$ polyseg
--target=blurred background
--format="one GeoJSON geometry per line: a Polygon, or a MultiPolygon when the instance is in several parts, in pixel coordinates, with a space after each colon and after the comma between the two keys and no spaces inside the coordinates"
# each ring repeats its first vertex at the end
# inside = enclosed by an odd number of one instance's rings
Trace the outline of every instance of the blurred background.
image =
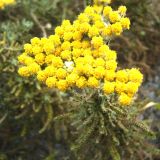
{"type": "MultiPolygon", "coordinates": [[[[65,111],[64,105],[67,106],[67,101],[61,99],[60,95],[54,90],[49,90],[40,84],[35,80],[21,78],[17,73],[18,65],[17,56],[23,52],[23,44],[29,42],[32,37],[43,37],[54,33],[54,28],[61,23],[62,19],[67,19],[74,20],[80,12],[84,9],[86,5],[91,4],[91,0],[17,0],[14,5],[6,6],[4,9],[0,10],[0,160],[54,160],[71,160],[72,155],[70,155],[68,144],[69,140],[70,130],[63,122],[51,123],[56,115],[65,111]]],[[[145,77],[144,82],[139,93],[138,101],[142,103],[145,108],[145,112],[141,115],[141,119],[148,119],[151,123],[151,127],[156,133],[158,138],[152,143],[159,147],[160,147],[160,0],[114,0],[112,5],[115,9],[120,5],[126,5],[128,9],[128,16],[131,20],[131,29],[127,31],[117,38],[111,43],[111,48],[117,50],[119,66],[123,68],[139,67],[145,77]]],[[[160,159],[160,157],[153,157],[153,159],[160,159]]]]}

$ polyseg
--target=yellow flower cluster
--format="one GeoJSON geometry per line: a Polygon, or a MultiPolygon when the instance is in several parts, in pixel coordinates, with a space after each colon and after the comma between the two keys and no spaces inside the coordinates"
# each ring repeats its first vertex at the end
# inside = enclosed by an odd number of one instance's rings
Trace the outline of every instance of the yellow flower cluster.
{"type": "Polygon", "coordinates": [[[138,89],[141,84],[143,79],[143,75],[139,72],[140,71],[134,68],[131,69],[121,70],[117,71],[116,76],[115,91],[120,95],[119,100],[120,103],[126,105],[130,104],[132,100],[132,98],[138,90],[138,89]]]}
{"type": "Polygon", "coordinates": [[[12,4],[16,1],[14,0],[0,0],[0,9],[2,9],[7,5],[12,4]]]}
{"type": "Polygon", "coordinates": [[[117,55],[116,51],[110,49],[106,43],[110,40],[110,36],[115,35],[120,35],[124,29],[129,29],[130,23],[129,19],[125,18],[126,10],[125,6],[118,7],[118,11],[113,11],[110,6],[101,6],[101,4],[109,4],[110,0],[95,1],[95,6],[87,6],[83,13],[80,14],[77,19],[72,23],[68,20],[64,20],[61,25],[55,28],[55,34],[45,38],[40,39],[36,37],[32,39],[30,45],[29,43],[24,45],[24,53],[18,57],[19,62],[25,66],[19,68],[18,72],[21,76],[28,77],[36,74],[38,80],[44,83],[51,88],[57,88],[62,91],[75,87],[81,88],[81,89],[86,87],[103,89],[105,94],[117,93],[119,95],[119,102],[123,105],[127,105],[131,103],[132,98],[137,91],[142,81],[143,75],[136,69],[117,71],[117,60],[116,62],[117,55]]]}

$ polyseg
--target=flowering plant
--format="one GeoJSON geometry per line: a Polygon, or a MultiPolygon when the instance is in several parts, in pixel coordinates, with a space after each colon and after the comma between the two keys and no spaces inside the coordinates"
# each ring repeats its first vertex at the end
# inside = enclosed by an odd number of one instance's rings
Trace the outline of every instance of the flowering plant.
{"type": "Polygon", "coordinates": [[[55,33],[47,38],[46,37],[40,38],[34,37],[31,42],[24,45],[24,52],[18,58],[19,61],[23,66],[19,68],[18,72],[21,76],[28,77],[35,75],[39,81],[45,84],[50,88],[56,88],[63,92],[70,93],[70,97],[68,101],[70,102],[70,107],[65,109],[68,112],[53,119],[56,121],[66,117],[70,119],[71,125],[75,128],[75,132],[72,136],[79,137],[71,148],[75,151],[79,151],[82,145],[89,143],[91,147],[86,147],[86,150],[80,155],[74,154],[80,159],[85,159],[85,152],[87,155],[90,151],[94,151],[95,154],[90,155],[91,159],[109,159],[118,160],[126,154],[131,158],[132,154],[128,148],[132,146],[134,153],[139,148],[143,142],[143,137],[139,136],[137,138],[136,134],[140,132],[139,129],[149,133],[148,129],[143,123],[136,120],[137,109],[135,109],[133,102],[134,97],[143,80],[143,76],[139,70],[135,68],[118,70],[117,53],[108,46],[113,37],[118,36],[125,30],[130,28],[130,20],[126,16],[127,7],[121,5],[116,11],[110,6],[111,0],[94,0],[93,6],[87,6],[84,11],[85,12],[80,13],[76,20],[72,23],[68,20],[63,20],[62,24],[55,28],[55,33]],[[124,107],[132,104],[133,107],[124,107]],[[108,145],[103,145],[104,143],[108,145]]]}

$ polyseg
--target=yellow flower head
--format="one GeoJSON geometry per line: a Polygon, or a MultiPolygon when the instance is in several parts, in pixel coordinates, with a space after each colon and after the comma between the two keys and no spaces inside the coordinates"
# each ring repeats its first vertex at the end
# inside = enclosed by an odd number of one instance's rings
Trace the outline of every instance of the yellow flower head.
{"type": "Polygon", "coordinates": [[[82,38],[82,32],[81,31],[77,31],[73,33],[73,39],[76,41],[80,41],[82,38]]]}
{"type": "Polygon", "coordinates": [[[50,77],[55,76],[55,74],[57,70],[58,69],[53,66],[47,66],[43,72],[45,73],[45,76],[50,77]]]}
{"type": "Polygon", "coordinates": [[[85,22],[89,22],[90,21],[88,15],[84,13],[81,13],[78,17],[79,22],[81,23],[85,22]]]}
{"type": "Polygon", "coordinates": [[[111,82],[105,81],[103,88],[104,93],[106,94],[110,94],[114,92],[115,87],[115,83],[113,82],[111,82]]]}
{"type": "Polygon", "coordinates": [[[119,103],[122,105],[130,105],[132,101],[132,97],[130,97],[126,94],[124,93],[120,95],[119,98],[119,103]]]}
{"type": "Polygon", "coordinates": [[[62,57],[53,57],[52,60],[52,65],[55,67],[59,68],[63,67],[63,62],[61,58],[62,57]]]}
{"type": "Polygon", "coordinates": [[[57,81],[56,77],[49,77],[48,79],[47,77],[46,84],[49,88],[57,87],[56,86],[57,81]]]}
{"type": "Polygon", "coordinates": [[[105,65],[105,60],[102,58],[97,58],[96,60],[95,58],[94,65],[96,67],[100,66],[104,67],[105,65]]]}
{"type": "Polygon", "coordinates": [[[61,26],[59,26],[55,28],[55,34],[60,36],[61,38],[63,36],[64,32],[63,27],[61,26]]]}
{"type": "Polygon", "coordinates": [[[116,74],[114,70],[106,70],[105,73],[105,80],[109,81],[113,81],[115,78],[116,74]]]}
{"type": "Polygon", "coordinates": [[[94,10],[93,7],[89,6],[87,6],[84,11],[84,14],[85,12],[88,16],[92,16],[94,14],[94,10]]]}
{"type": "Polygon", "coordinates": [[[56,85],[59,90],[64,91],[68,89],[68,84],[66,80],[59,80],[56,85]]]}
{"type": "Polygon", "coordinates": [[[93,7],[96,13],[101,13],[102,12],[103,6],[101,5],[97,6],[99,5],[94,5],[93,7]]]}
{"type": "Polygon", "coordinates": [[[70,50],[71,48],[71,43],[69,41],[65,41],[64,43],[63,41],[61,48],[64,50],[70,50]]]}
{"type": "Polygon", "coordinates": [[[104,77],[105,73],[105,68],[101,66],[97,66],[99,67],[95,68],[94,72],[94,76],[98,79],[102,79],[104,77]]]}
{"type": "Polygon", "coordinates": [[[93,37],[91,43],[92,44],[94,48],[98,48],[103,45],[103,39],[100,35],[99,37],[93,37]]]}
{"type": "Polygon", "coordinates": [[[71,51],[67,50],[63,51],[61,53],[61,58],[64,60],[70,61],[71,59],[71,51]]]}
{"type": "Polygon", "coordinates": [[[121,34],[123,30],[122,31],[122,26],[120,22],[117,22],[111,26],[112,33],[116,35],[120,35],[121,34]]]}
{"type": "Polygon", "coordinates": [[[40,71],[40,67],[37,63],[33,63],[29,65],[28,64],[28,69],[31,75],[32,74],[37,74],[38,71],[40,71]]]}
{"type": "Polygon", "coordinates": [[[122,82],[118,81],[116,81],[115,86],[115,91],[119,94],[124,93],[126,90],[126,84],[122,82]]]}
{"type": "Polygon", "coordinates": [[[111,36],[112,32],[112,26],[110,25],[107,26],[102,29],[102,36],[104,37],[111,36]]]}
{"type": "Polygon", "coordinates": [[[84,88],[86,86],[87,82],[86,78],[82,76],[76,81],[76,86],[79,88],[84,88]]]}
{"type": "Polygon", "coordinates": [[[42,82],[45,82],[47,78],[47,77],[44,71],[39,71],[37,74],[37,79],[42,82]]]}
{"type": "Polygon", "coordinates": [[[128,72],[125,70],[119,70],[116,74],[116,80],[122,82],[127,82],[128,80],[128,72]]]}
{"type": "Polygon", "coordinates": [[[28,66],[29,65],[33,63],[34,63],[35,60],[31,57],[27,56],[26,57],[24,61],[24,64],[28,66]]]}
{"type": "Polygon", "coordinates": [[[42,53],[40,53],[35,56],[35,61],[40,65],[44,64],[45,60],[45,55],[42,53]]]}
{"type": "Polygon", "coordinates": [[[99,85],[99,80],[94,77],[89,77],[88,82],[87,83],[89,87],[93,88],[97,88],[99,85]]]}
{"type": "Polygon", "coordinates": [[[63,20],[62,23],[62,27],[64,27],[64,28],[71,25],[70,20],[63,20]]]}
{"type": "Polygon", "coordinates": [[[26,61],[27,55],[24,53],[22,53],[22,54],[18,56],[18,60],[21,64],[25,64],[25,59],[26,61]]]}
{"type": "Polygon", "coordinates": [[[109,19],[111,22],[112,23],[118,22],[120,20],[120,16],[118,12],[116,11],[111,11],[109,14],[109,19]]]}
{"type": "Polygon", "coordinates": [[[134,82],[128,82],[126,85],[126,92],[129,94],[135,94],[138,90],[139,84],[134,82]]]}
{"type": "Polygon", "coordinates": [[[109,50],[104,54],[106,55],[105,58],[107,61],[114,60],[115,62],[117,58],[117,54],[116,51],[110,50],[109,50]]]}
{"type": "Polygon", "coordinates": [[[32,45],[27,43],[27,44],[24,45],[25,54],[26,53],[32,53],[32,45]]]}
{"type": "Polygon", "coordinates": [[[67,71],[65,69],[61,68],[59,68],[56,72],[56,76],[58,79],[62,79],[66,78],[67,75],[67,71]]]}
{"type": "Polygon", "coordinates": [[[29,77],[30,75],[30,73],[28,67],[24,66],[24,67],[19,68],[18,72],[19,74],[20,75],[24,77],[29,77]]]}
{"type": "Polygon", "coordinates": [[[135,68],[131,68],[133,69],[128,70],[129,80],[136,83],[141,84],[143,80],[143,76],[139,70],[135,68]]]}
{"type": "Polygon", "coordinates": [[[104,6],[103,14],[104,16],[109,17],[109,15],[112,11],[112,8],[110,6],[106,6],[105,8],[104,6]]]}
{"type": "MultiPolygon", "coordinates": [[[[53,54],[55,50],[55,47],[53,43],[51,42],[50,42],[46,44],[43,48],[44,51],[48,54],[53,54]]],[[[39,52],[38,50],[37,53],[39,52]]]]}
{"type": "Polygon", "coordinates": [[[40,39],[37,37],[35,37],[31,39],[31,43],[33,46],[36,45],[40,45],[40,39]]]}
{"type": "Polygon", "coordinates": [[[94,71],[93,67],[89,64],[85,64],[83,67],[83,74],[87,75],[85,76],[89,76],[93,75],[94,71]]]}
{"type": "Polygon", "coordinates": [[[79,77],[78,74],[74,73],[72,73],[68,75],[66,79],[69,85],[71,85],[75,84],[79,77]]]}
{"type": "Polygon", "coordinates": [[[123,15],[125,15],[127,10],[126,6],[121,6],[118,8],[118,12],[123,15]]]}
{"type": "Polygon", "coordinates": [[[70,41],[73,37],[73,32],[65,32],[63,37],[64,41],[70,41]]]}
{"type": "Polygon", "coordinates": [[[50,64],[52,63],[52,58],[53,60],[55,56],[50,54],[51,55],[47,55],[45,59],[45,63],[49,65],[50,64]]]}
{"type": "Polygon", "coordinates": [[[89,28],[88,36],[91,38],[91,37],[98,36],[99,35],[99,31],[97,27],[95,26],[93,26],[89,28]]]}
{"type": "Polygon", "coordinates": [[[57,33],[57,35],[53,35],[49,36],[49,41],[51,42],[56,46],[60,45],[61,43],[60,37],[57,33]]]}
{"type": "Polygon", "coordinates": [[[121,18],[120,22],[122,26],[123,29],[130,29],[130,22],[129,18],[121,18]]]}
{"type": "Polygon", "coordinates": [[[107,61],[106,64],[106,68],[107,70],[111,70],[115,71],[117,67],[117,62],[113,60],[109,60],[111,61],[107,61]]]}

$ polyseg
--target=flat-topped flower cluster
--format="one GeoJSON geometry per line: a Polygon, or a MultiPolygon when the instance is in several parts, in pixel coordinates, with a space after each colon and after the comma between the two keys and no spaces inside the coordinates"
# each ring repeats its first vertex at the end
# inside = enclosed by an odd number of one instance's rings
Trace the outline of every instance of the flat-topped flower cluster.
{"type": "Polygon", "coordinates": [[[110,0],[95,0],[94,5],[86,7],[83,13],[80,13],[77,19],[72,23],[68,20],[64,20],[61,25],[55,28],[55,34],[51,35],[47,38],[33,38],[30,43],[24,45],[24,52],[18,58],[19,62],[24,65],[17,71],[21,76],[28,77],[36,74],[38,80],[44,83],[51,88],[57,88],[62,91],[77,87],[81,89],[88,87],[102,89],[106,95],[114,93],[119,95],[119,102],[123,105],[129,105],[142,82],[143,76],[138,69],[132,68],[134,69],[117,70],[117,53],[109,48],[108,43],[111,39],[111,37],[120,35],[125,30],[130,28],[130,22],[129,18],[125,17],[127,8],[125,6],[121,6],[115,11],[109,6],[110,0]]]}
{"type": "Polygon", "coordinates": [[[2,9],[6,6],[14,3],[16,1],[14,0],[0,0],[0,9],[2,9]]]}

